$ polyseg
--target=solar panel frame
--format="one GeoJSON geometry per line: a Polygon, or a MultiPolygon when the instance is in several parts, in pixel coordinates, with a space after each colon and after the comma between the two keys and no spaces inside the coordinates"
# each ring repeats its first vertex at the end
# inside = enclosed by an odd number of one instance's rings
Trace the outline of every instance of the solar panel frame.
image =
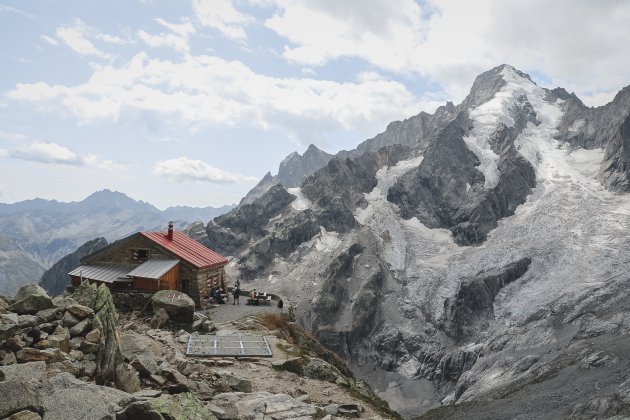
{"type": "Polygon", "coordinates": [[[242,335],[225,335],[221,336],[213,335],[190,335],[186,349],[186,356],[208,357],[273,357],[272,351],[266,336],[242,335]]]}

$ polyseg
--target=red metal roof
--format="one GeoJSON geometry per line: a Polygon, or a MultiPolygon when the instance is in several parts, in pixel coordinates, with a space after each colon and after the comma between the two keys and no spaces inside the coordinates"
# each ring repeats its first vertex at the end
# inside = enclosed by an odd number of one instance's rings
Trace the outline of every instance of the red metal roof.
{"type": "Polygon", "coordinates": [[[172,240],[169,240],[166,232],[141,232],[139,233],[162,247],[170,251],[178,257],[200,269],[210,268],[225,265],[228,263],[227,259],[214,251],[208,248],[181,232],[174,231],[172,240]]]}

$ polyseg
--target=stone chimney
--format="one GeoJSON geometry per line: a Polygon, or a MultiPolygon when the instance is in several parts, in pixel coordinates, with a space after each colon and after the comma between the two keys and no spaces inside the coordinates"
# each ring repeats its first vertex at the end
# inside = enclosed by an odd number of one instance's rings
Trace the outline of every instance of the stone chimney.
{"type": "Polygon", "coordinates": [[[171,241],[173,240],[173,221],[169,222],[167,234],[167,239],[171,241]]]}

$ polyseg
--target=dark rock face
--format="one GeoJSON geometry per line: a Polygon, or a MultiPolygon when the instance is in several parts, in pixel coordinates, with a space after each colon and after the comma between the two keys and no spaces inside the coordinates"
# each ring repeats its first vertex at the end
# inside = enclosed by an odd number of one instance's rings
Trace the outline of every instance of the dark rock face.
{"type": "Polygon", "coordinates": [[[520,111],[520,123],[509,129],[500,125],[493,138],[492,146],[500,157],[498,168],[501,175],[498,185],[490,191],[484,188],[485,177],[476,168],[479,164],[479,160],[468,148],[463,139],[467,126],[465,117],[461,115],[441,132],[436,141],[427,148],[423,162],[415,169],[403,175],[389,191],[387,199],[400,207],[402,217],[409,218],[416,216],[425,225],[432,228],[449,228],[460,245],[478,244],[485,240],[488,232],[495,228],[499,219],[513,214],[517,206],[523,203],[535,184],[535,175],[532,166],[516,151],[513,142],[527,122],[532,119],[531,106],[526,102],[520,111]]]}
{"type": "Polygon", "coordinates": [[[479,325],[494,318],[493,306],[495,297],[504,286],[520,278],[527,270],[531,262],[530,258],[524,258],[520,260],[501,268],[499,272],[490,272],[480,273],[477,277],[463,279],[459,292],[454,299],[447,299],[444,304],[446,309],[447,319],[445,329],[451,337],[458,341],[470,339],[478,330],[483,329],[484,325],[479,325]]]}
{"type": "Polygon", "coordinates": [[[603,185],[611,190],[621,192],[630,192],[630,115],[629,113],[620,128],[610,140],[606,147],[604,159],[602,162],[598,176],[603,185]]]}
{"type": "Polygon", "coordinates": [[[258,184],[241,200],[240,204],[250,204],[260,197],[272,187],[275,185],[281,184],[287,188],[299,187],[307,177],[313,174],[326,165],[334,156],[319,149],[315,145],[311,144],[302,156],[297,151],[289,155],[280,163],[277,176],[272,176],[269,171],[258,184]]]}
{"type": "Polygon", "coordinates": [[[52,296],[56,296],[62,293],[69,282],[69,277],[67,273],[80,266],[80,259],[107,246],[108,242],[103,238],[97,238],[86,243],[81,246],[74,252],[65,256],[56,263],[42,275],[39,284],[52,296]]]}

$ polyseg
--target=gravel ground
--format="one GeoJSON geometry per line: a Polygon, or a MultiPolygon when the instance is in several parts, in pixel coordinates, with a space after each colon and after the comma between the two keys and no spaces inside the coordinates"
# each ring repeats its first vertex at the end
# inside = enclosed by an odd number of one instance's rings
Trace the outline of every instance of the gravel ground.
{"type": "Polygon", "coordinates": [[[224,304],[212,305],[212,308],[202,311],[207,314],[212,321],[216,323],[223,323],[238,319],[242,317],[258,313],[264,313],[268,312],[277,313],[281,313],[286,312],[286,309],[279,309],[275,301],[270,304],[257,306],[245,304],[247,298],[241,297],[239,305],[232,305],[232,298],[230,298],[230,303],[224,304]]]}

